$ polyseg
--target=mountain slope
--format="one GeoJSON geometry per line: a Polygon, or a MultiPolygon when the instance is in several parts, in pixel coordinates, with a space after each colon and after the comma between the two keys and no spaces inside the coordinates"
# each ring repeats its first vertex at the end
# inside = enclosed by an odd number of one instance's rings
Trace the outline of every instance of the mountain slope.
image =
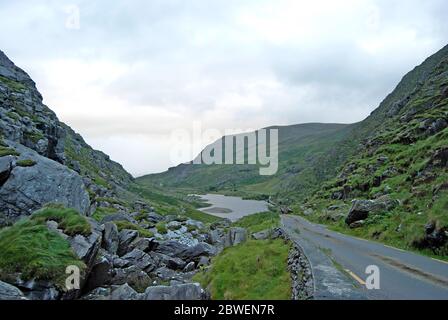
{"type": "MultiPolygon", "coordinates": [[[[155,185],[167,188],[187,188],[203,191],[222,191],[227,192],[237,190],[254,196],[259,195],[273,195],[279,193],[283,193],[287,190],[292,193],[301,193],[305,194],[314,188],[316,184],[332,176],[335,172],[337,165],[342,163],[350,149],[337,153],[334,148],[336,143],[342,141],[349,132],[349,126],[342,124],[324,124],[312,123],[308,124],[279,127],[270,127],[266,129],[278,129],[278,138],[279,168],[277,173],[273,176],[260,176],[259,171],[259,165],[212,165],[182,164],[163,173],[150,175],[138,178],[137,182],[144,185],[155,185]]],[[[246,145],[245,151],[254,147],[246,145]]],[[[213,144],[221,142],[223,138],[213,144]]]]}
{"type": "Polygon", "coordinates": [[[86,215],[93,215],[96,211],[105,209],[128,212],[136,211],[140,206],[139,202],[147,202],[147,206],[152,206],[162,213],[179,213],[186,210],[197,218],[208,220],[212,218],[193,209],[193,205],[185,202],[174,194],[152,190],[136,185],[133,178],[120,164],[113,161],[105,154],[90,147],[80,135],[59,120],[54,112],[42,103],[42,96],[38,91],[34,82],[25,71],[16,66],[4,53],[0,51],[0,226],[9,225],[21,217],[30,214],[49,202],[58,202],[73,208],[86,215]]]}
{"type": "Polygon", "coordinates": [[[360,137],[362,141],[360,148],[348,161],[336,177],[323,185],[322,189],[311,198],[306,206],[297,211],[315,212],[310,217],[322,222],[333,223],[343,230],[351,232],[359,236],[369,237],[405,248],[427,250],[430,254],[447,255],[448,227],[448,174],[447,170],[448,154],[448,45],[405,76],[396,88],[367,119],[357,125],[352,132],[354,139],[360,137]],[[353,205],[349,202],[357,198],[353,205]]]}

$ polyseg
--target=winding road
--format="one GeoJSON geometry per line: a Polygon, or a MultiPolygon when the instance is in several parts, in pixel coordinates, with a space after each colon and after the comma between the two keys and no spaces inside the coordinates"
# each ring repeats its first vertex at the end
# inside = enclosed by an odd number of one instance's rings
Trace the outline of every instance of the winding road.
{"type": "MultiPolygon", "coordinates": [[[[334,277],[328,272],[319,272],[319,270],[326,270],[323,265],[331,261],[340,278],[345,277],[344,282],[350,282],[359,294],[368,299],[421,300],[448,300],[448,263],[391,247],[378,243],[352,237],[328,230],[325,226],[314,224],[300,217],[294,216],[282,216],[283,227],[292,240],[296,242],[304,251],[311,263],[315,279],[320,285],[316,291],[322,290],[326,291],[329,281],[331,286],[332,279],[324,279],[334,277]],[[380,289],[367,289],[365,283],[368,276],[365,269],[369,266],[377,266],[379,270],[380,289]],[[325,259],[324,255],[330,259],[325,259]]],[[[335,297],[342,299],[357,299],[358,296],[347,296],[335,297]]],[[[327,298],[332,299],[331,293],[327,296],[323,295],[327,298]]],[[[335,288],[341,284],[335,283],[335,288]]]]}

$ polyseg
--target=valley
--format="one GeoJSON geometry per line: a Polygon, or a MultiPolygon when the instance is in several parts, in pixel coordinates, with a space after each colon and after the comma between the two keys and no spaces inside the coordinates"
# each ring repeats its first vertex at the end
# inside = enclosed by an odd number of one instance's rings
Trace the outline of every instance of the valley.
{"type": "MultiPolygon", "coordinates": [[[[399,84],[365,120],[352,124],[311,123],[267,128],[278,130],[278,171],[272,176],[259,175],[261,164],[215,165],[195,164],[195,160],[172,168],[165,172],[135,178],[103,152],[93,149],[82,136],[60,121],[55,113],[46,105],[33,80],[0,50],[0,300],[133,300],[280,299],[284,300],[335,299],[447,299],[448,217],[448,46],[441,49],[403,77],[399,84]],[[370,291],[364,288],[365,269],[374,265],[381,270],[382,288],[370,291]],[[67,288],[65,281],[67,268],[79,270],[79,288],[67,288]]],[[[258,148],[248,142],[244,151],[258,148]]]]}

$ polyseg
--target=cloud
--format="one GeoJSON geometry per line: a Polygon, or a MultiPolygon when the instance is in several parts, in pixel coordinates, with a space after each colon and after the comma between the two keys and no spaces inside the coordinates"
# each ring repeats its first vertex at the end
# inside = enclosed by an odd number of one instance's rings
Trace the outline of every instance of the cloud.
{"type": "Polygon", "coordinates": [[[293,0],[239,0],[217,1],[195,0],[161,0],[122,2],[76,0],[70,1],[36,1],[0,2],[0,29],[9,31],[0,34],[2,49],[37,82],[47,104],[67,123],[82,134],[91,145],[106,152],[136,175],[163,170],[177,163],[170,163],[170,134],[180,128],[191,130],[195,121],[201,121],[203,128],[240,129],[310,122],[357,122],[367,116],[393,88],[404,74],[446,44],[448,3],[443,0],[420,1],[416,0],[364,0],[311,1],[293,0]],[[66,28],[68,4],[78,6],[80,15],[80,29],[66,28]]]}

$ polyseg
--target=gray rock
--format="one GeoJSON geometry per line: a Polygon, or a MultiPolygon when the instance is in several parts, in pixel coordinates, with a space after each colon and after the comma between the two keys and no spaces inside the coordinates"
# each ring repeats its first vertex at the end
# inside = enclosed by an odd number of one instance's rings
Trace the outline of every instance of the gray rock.
{"type": "Polygon", "coordinates": [[[129,261],[131,265],[134,265],[143,270],[146,272],[149,272],[155,269],[157,265],[157,262],[149,255],[142,251],[138,249],[135,249],[123,256],[122,259],[125,260],[129,261]]]}
{"type": "Polygon", "coordinates": [[[180,252],[179,251],[178,257],[179,257],[188,262],[192,261],[196,261],[198,260],[200,256],[212,256],[216,254],[217,252],[216,248],[209,244],[202,242],[194,246],[188,248],[180,252]]]}
{"type": "Polygon", "coordinates": [[[175,270],[181,270],[185,267],[186,263],[185,261],[181,259],[176,257],[172,257],[161,253],[154,253],[152,254],[156,255],[160,263],[161,264],[168,267],[169,268],[175,270]]]}
{"type": "Polygon", "coordinates": [[[118,213],[107,215],[101,220],[101,223],[104,224],[108,222],[119,221],[125,221],[133,223],[135,223],[137,222],[128,215],[124,213],[120,213],[120,212],[118,213]]]}
{"type": "Polygon", "coordinates": [[[84,290],[90,291],[96,288],[106,285],[110,284],[112,277],[112,273],[113,265],[106,257],[101,257],[93,266],[91,271],[89,274],[84,290]]]}
{"type": "Polygon", "coordinates": [[[22,167],[18,166],[13,168],[8,177],[0,189],[0,212],[4,213],[15,220],[19,219],[22,215],[29,215],[46,204],[51,203],[60,203],[67,207],[75,209],[85,216],[90,204],[89,196],[84,186],[82,178],[77,173],[58,163],[42,156],[30,149],[18,144],[14,144],[15,149],[21,153],[20,158],[33,160],[37,163],[31,167],[22,167]]]}
{"type": "Polygon", "coordinates": [[[116,268],[124,268],[129,266],[130,264],[130,262],[119,257],[114,257],[113,260],[113,266],[116,268]]]}
{"type": "Polygon", "coordinates": [[[16,287],[4,282],[0,281],[0,300],[26,300],[26,299],[22,292],[16,287]]]}
{"type": "Polygon", "coordinates": [[[157,223],[164,220],[164,217],[160,215],[153,212],[149,212],[146,217],[146,220],[153,223],[157,223]]]}
{"type": "Polygon", "coordinates": [[[252,236],[255,240],[265,240],[269,238],[271,233],[271,229],[267,229],[256,233],[253,233],[252,236]]]}
{"type": "Polygon", "coordinates": [[[202,256],[199,259],[198,264],[197,262],[197,266],[198,268],[202,267],[205,267],[210,265],[210,259],[208,257],[202,256]]]}
{"type": "Polygon", "coordinates": [[[90,218],[87,218],[92,228],[92,234],[86,237],[80,234],[67,238],[73,250],[77,257],[85,262],[89,271],[93,265],[95,261],[96,256],[101,246],[103,227],[94,220],[90,218]]]}
{"type": "Polygon", "coordinates": [[[102,243],[102,247],[112,254],[116,254],[118,249],[119,243],[119,235],[117,227],[114,223],[110,222],[107,222],[104,226],[104,234],[102,243]]]}
{"type": "Polygon", "coordinates": [[[130,244],[130,248],[133,249],[138,249],[145,252],[149,252],[153,250],[156,246],[157,245],[154,239],[150,238],[137,238],[130,244]]]}
{"type": "Polygon", "coordinates": [[[176,256],[181,252],[187,249],[189,247],[177,241],[169,240],[167,241],[159,242],[155,242],[156,246],[155,245],[154,251],[160,253],[170,256],[176,256]]]}
{"type": "Polygon", "coordinates": [[[0,187],[6,182],[9,177],[11,171],[13,167],[13,163],[14,157],[10,156],[3,156],[5,157],[0,157],[0,187]]]}
{"type": "Polygon", "coordinates": [[[148,274],[136,266],[131,266],[124,269],[114,269],[113,276],[110,282],[113,285],[121,285],[126,283],[130,285],[132,288],[138,292],[143,292],[151,283],[151,279],[148,274]]]}
{"type": "Polygon", "coordinates": [[[175,278],[178,274],[173,270],[166,267],[160,267],[152,272],[153,275],[162,280],[165,281],[171,280],[175,278]]]}
{"type": "Polygon", "coordinates": [[[118,250],[117,252],[119,256],[121,256],[125,254],[130,251],[131,251],[130,245],[138,236],[138,232],[135,230],[129,230],[125,229],[120,231],[119,236],[119,243],[118,250]]]}
{"type": "Polygon", "coordinates": [[[57,288],[56,288],[55,284],[49,281],[32,279],[30,280],[22,280],[19,276],[16,280],[14,284],[20,289],[21,289],[27,299],[34,300],[56,300],[60,298],[61,294],[57,288]]]}
{"type": "Polygon", "coordinates": [[[169,229],[176,230],[182,227],[182,223],[178,221],[172,221],[168,223],[167,223],[166,227],[169,229]]]}
{"type": "Polygon", "coordinates": [[[196,227],[198,229],[203,229],[205,226],[202,222],[190,219],[186,221],[186,225],[188,225],[196,227]]]}
{"type": "Polygon", "coordinates": [[[230,228],[228,234],[228,238],[226,242],[227,245],[230,246],[235,246],[246,241],[247,239],[247,233],[246,229],[237,227],[239,228],[230,228]]]}
{"type": "Polygon", "coordinates": [[[127,284],[128,283],[118,286],[112,286],[110,296],[107,298],[110,300],[140,300],[140,297],[138,293],[131,287],[127,284]]]}
{"type": "Polygon", "coordinates": [[[192,262],[190,262],[184,267],[183,272],[187,272],[186,273],[193,271],[195,268],[195,264],[192,260],[192,262]]]}
{"type": "Polygon", "coordinates": [[[365,224],[365,221],[364,220],[361,220],[354,222],[352,224],[351,223],[349,227],[352,229],[362,228],[365,224]]]}
{"type": "Polygon", "coordinates": [[[111,288],[107,288],[101,287],[93,290],[86,295],[81,298],[81,300],[109,300],[110,298],[111,292],[111,288]]]}
{"type": "Polygon", "coordinates": [[[189,284],[183,284],[171,286],[158,286],[148,287],[145,292],[144,297],[145,300],[201,300],[203,297],[203,290],[200,285],[195,283],[189,284]]]}
{"type": "Polygon", "coordinates": [[[345,221],[348,226],[357,221],[366,220],[370,214],[377,214],[385,212],[393,209],[399,204],[397,200],[392,199],[386,195],[374,200],[354,200],[351,208],[347,217],[345,221]]]}

